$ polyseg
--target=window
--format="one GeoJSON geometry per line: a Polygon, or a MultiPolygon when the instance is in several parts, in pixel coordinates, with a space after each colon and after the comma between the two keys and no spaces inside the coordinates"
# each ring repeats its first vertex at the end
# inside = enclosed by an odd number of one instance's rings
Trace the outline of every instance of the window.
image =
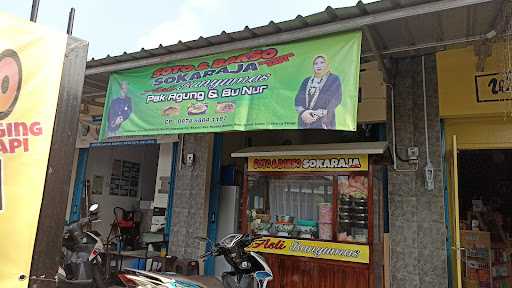
{"type": "Polygon", "coordinates": [[[249,178],[249,187],[250,227],[255,233],[302,238],[332,240],[332,220],[333,176],[295,176],[289,175],[287,176],[258,176],[249,178]]]}

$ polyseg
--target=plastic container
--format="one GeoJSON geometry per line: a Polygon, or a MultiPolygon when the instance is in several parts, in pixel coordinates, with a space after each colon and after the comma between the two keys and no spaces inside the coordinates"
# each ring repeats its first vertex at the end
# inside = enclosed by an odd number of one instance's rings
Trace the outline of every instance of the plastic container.
{"type": "Polygon", "coordinates": [[[319,238],[322,240],[332,240],[332,224],[328,223],[322,223],[320,224],[319,225],[319,238]]]}
{"type": "Polygon", "coordinates": [[[364,228],[360,228],[354,227],[353,229],[352,227],[352,232],[353,240],[357,242],[366,243],[368,240],[368,229],[364,228]]]}
{"type": "Polygon", "coordinates": [[[368,214],[361,213],[363,214],[352,214],[352,218],[356,221],[368,221],[368,214]]]}
{"type": "Polygon", "coordinates": [[[298,219],[296,224],[299,226],[317,226],[317,222],[313,220],[298,219]]]}
{"type": "Polygon", "coordinates": [[[338,220],[352,219],[351,218],[351,214],[348,212],[339,212],[338,215],[338,220]]]}
{"type": "Polygon", "coordinates": [[[319,206],[319,223],[328,224],[332,223],[332,207],[331,203],[320,203],[319,206]]]}
{"type": "Polygon", "coordinates": [[[368,207],[368,202],[366,198],[355,198],[354,201],[355,206],[364,207],[368,207]]]}
{"type": "Polygon", "coordinates": [[[368,214],[368,208],[366,207],[360,206],[357,206],[353,207],[351,211],[353,212],[351,213],[358,214],[368,214]]]}
{"type": "Polygon", "coordinates": [[[338,209],[339,212],[342,213],[351,213],[352,211],[352,206],[344,205],[343,206],[339,206],[338,209]]]}
{"type": "Polygon", "coordinates": [[[295,217],[286,215],[276,215],[275,218],[277,223],[286,223],[293,224],[294,222],[295,217]]]}
{"type": "Polygon", "coordinates": [[[350,234],[351,228],[351,221],[349,219],[339,220],[339,228],[340,232],[347,232],[345,233],[350,234]]]}

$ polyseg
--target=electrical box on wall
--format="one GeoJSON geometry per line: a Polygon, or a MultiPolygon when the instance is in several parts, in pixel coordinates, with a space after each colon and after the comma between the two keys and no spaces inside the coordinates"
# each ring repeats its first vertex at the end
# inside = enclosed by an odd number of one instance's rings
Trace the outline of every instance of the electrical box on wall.
{"type": "Polygon", "coordinates": [[[407,152],[408,160],[411,161],[418,161],[419,153],[419,148],[417,147],[408,147],[407,152]]]}
{"type": "Polygon", "coordinates": [[[188,153],[186,156],[185,161],[185,165],[188,166],[192,166],[195,160],[195,155],[192,153],[188,153]]]}

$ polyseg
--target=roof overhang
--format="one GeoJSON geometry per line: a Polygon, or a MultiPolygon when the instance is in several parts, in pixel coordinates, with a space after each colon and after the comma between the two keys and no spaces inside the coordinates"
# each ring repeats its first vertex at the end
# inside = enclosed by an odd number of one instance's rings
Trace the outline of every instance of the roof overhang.
{"type": "Polygon", "coordinates": [[[231,156],[236,158],[255,157],[282,156],[303,156],[326,155],[344,155],[367,154],[369,155],[374,154],[384,154],[386,151],[388,146],[387,142],[358,142],[356,143],[339,143],[325,144],[303,145],[264,146],[258,147],[251,147],[240,150],[231,154],[231,156]]]}
{"type": "Polygon", "coordinates": [[[386,59],[429,54],[454,47],[463,47],[469,45],[482,45],[489,41],[494,41],[506,35],[503,28],[510,19],[509,13],[499,12],[505,9],[505,0],[382,0],[373,3],[359,4],[353,7],[337,8],[326,7],[325,11],[307,16],[299,15],[294,19],[277,23],[271,21],[268,25],[252,28],[246,26],[244,30],[205,37],[200,37],[195,40],[149,49],[141,49],[140,51],[97,59],[91,59],[87,64],[83,95],[84,108],[93,107],[96,113],[102,113],[109,77],[112,72],[214,54],[222,52],[266,46],[311,38],[328,34],[359,29],[363,30],[364,38],[361,51],[363,61],[377,60],[382,71],[386,74],[386,59]]]}
{"type": "MultiPolygon", "coordinates": [[[[304,27],[282,32],[259,35],[255,29],[245,28],[251,37],[239,40],[231,38],[227,41],[216,43],[207,38],[201,37],[197,40],[186,42],[187,44],[180,42],[174,45],[160,48],[166,48],[161,50],[168,52],[163,55],[152,55],[152,51],[161,54],[155,49],[147,50],[143,49],[139,52],[127,54],[90,61],[86,71],[86,75],[123,70],[197,57],[230,51],[278,44],[316,37],[333,33],[350,31],[364,28],[373,25],[394,21],[399,21],[404,19],[466,7],[493,2],[498,0],[442,0],[438,1],[415,1],[421,3],[405,7],[399,4],[392,4],[388,9],[373,13],[366,9],[367,16],[359,11],[357,16],[331,21],[324,24],[316,25],[308,25],[306,18],[299,15],[294,21],[307,23],[304,27]],[[172,54],[172,49],[178,50],[172,54]],[[204,44],[196,43],[192,42],[201,42],[204,44]]],[[[401,3],[396,0],[388,1],[381,2],[401,3]]],[[[395,34],[400,31],[388,31],[395,34]]],[[[414,42],[415,39],[407,39],[414,42]]],[[[380,38],[384,40],[388,37],[380,38]]]]}

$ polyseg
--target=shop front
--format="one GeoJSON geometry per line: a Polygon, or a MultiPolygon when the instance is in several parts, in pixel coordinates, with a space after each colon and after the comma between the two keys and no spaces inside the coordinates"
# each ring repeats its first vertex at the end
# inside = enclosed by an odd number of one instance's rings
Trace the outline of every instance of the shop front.
{"type": "Polygon", "coordinates": [[[383,184],[382,155],[386,150],[386,142],[325,144],[264,147],[251,147],[232,153],[232,157],[242,157],[246,162],[240,214],[240,232],[249,233],[259,237],[248,249],[263,254],[275,275],[270,287],[308,287],[313,283],[319,287],[381,287],[383,279],[383,184]]]}
{"type": "Polygon", "coordinates": [[[492,52],[489,57],[485,57],[483,69],[479,71],[475,64],[479,62],[472,47],[442,52],[437,55],[438,65],[440,112],[444,127],[445,162],[448,169],[445,176],[449,203],[450,242],[453,287],[512,287],[512,264],[511,260],[512,234],[512,200],[510,196],[512,178],[509,173],[512,154],[512,129],[510,95],[510,68],[505,59],[509,49],[506,44],[499,41],[490,46],[492,52]],[[457,81],[453,81],[453,75],[458,75],[457,81]]]}
{"type": "MultiPolygon", "coordinates": [[[[98,137],[101,115],[93,115],[94,111],[90,111],[91,115],[81,115],[78,137],[77,136],[72,182],[68,199],[67,220],[71,224],[87,215],[86,209],[93,203],[98,204],[98,217],[102,220],[92,224],[90,228],[97,232],[106,249],[106,256],[113,260],[110,266],[105,267],[113,271],[122,267],[144,268],[144,264],[151,265],[156,261],[146,260],[156,255],[160,255],[163,241],[168,239],[169,221],[166,216],[166,212],[169,207],[169,199],[172,195],[169,183],[172,176],[173,149],[178,137],[168,136],[144,137],[133,137],[104,142],[99,142],[98,137]]],[[[165,244],[163,250],[167,249],[165,244]]]]}
{"type": "MultiPolygon", "coordinates": [[[[361,63],[361,31],[352,31],[262,47],[228,52],[119,71],[110,74],[99,136],[101,142],[115,142],[128,137],[151,138],[162,135],[177,135],[174,146],[172,175],[169,186],[172,191],[165,214],[169,230],[168,254],[183,259],[196,259],[205,251],[205,247],[193,239],[203,235],[217,242],[230,233],[247,233],[260,236],[248,249],[266,256],[274,275],[270,287],[302,287],[319,285],[325,287],[385,287],[385,270],[384,199],[386,178],[383,157],[387,147],[385,141],[386,103],[386,89],[377,62],[361,63]]],[[[233,269],[218,257],[215,261],[210,258],[201,266],[200,273],[218,276],[233,269]]]]}

